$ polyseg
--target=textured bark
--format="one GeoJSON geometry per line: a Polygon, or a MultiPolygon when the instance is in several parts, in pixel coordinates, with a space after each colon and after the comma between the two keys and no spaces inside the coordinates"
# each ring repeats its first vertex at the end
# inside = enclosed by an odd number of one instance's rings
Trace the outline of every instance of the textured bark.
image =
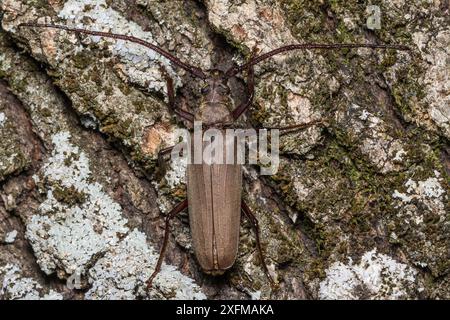
{"type": "MultiPolygon", "coordinates": [[[[449,180],[450,168],[449,47],[448,1],[371,1],[381,8],[382,17],[380,30],[369,30],[366,25],[368,3],[354,1],[248,0],[235,2],[223,0],[186,1],[120,0],[39,1],[1,0],[0,65],[0,298],[97,299],[177,298],[344,299],[450,298],[450,241],[449,180]],[[280,289],[272,290],[261,267],[250,223],[243,219],[238,259],[234,267],[220,278],[202,274],[193,254],[187,212],[174,219],[166,263],[152,290],[145,290],[145,282],[155,266],[166,213],[185,196],[185,166],[172,162],[162,169],[156,160],[158,151],[174,143],[174,129],[186,127],[168,111],[163,68],[175,79],[177,105],[192,112],[199,102],[201,83],[156,54],[135,44],[74,34],[52,29],[18,28],[18,24],[29,21],[54,23],[118,33],[127,33],[148,40],[186,61],[206,70],[215,66],[224,69],[246,60],[254,47],[262,53],[286,44],[309,42],[368,42],[405,44],[412,48],[411,52],[359,50],[307,51],[279,55],[256,66],[256,91],[254,104],[240,123],[247,126],[280,126],[322,120],[321,125],[281,135],[281,167],[276,175],[261,177],[257,167],[245,166],[244,197],[260,221],[265,259],[280,289]],[[70,285],[79,273],[76,290],[70,285]]],[[[241,75],[231,81],[236,105],[245,98],[244,80],[241,75]]]]}

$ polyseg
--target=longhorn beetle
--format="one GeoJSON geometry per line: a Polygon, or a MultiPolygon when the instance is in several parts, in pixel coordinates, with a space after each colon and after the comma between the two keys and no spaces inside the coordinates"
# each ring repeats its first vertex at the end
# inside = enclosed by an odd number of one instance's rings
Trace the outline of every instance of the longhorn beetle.
{"type": "MultiPolygon", "coordinates": [[[[164,237],[159,257],[154,271],[147,282],[148,287],[152,287],[152,282],[160,270],[167,247],[171,220],[179,213],[188,207],[191,232],[194,249],[198,262],[205,273],[216,275],[222,274],[235,263],[238,248],[241,211],[249,219],[256,234],[256,244],[260,257],[263,270],[272,286],[275,285],[265,263],[261,248],[260,242],[258,221],[248,206],[241,198],[242,176],[242,164],[209,164],[187,164],[187,198],[174,207],[165,217],[165,228],[164,237]]],[[[400,45],[366,44],[359,43],[321,44],[314,43],[294,44],[281,47],[258,56],[252,55],[248,61],[241,65],[232,67],[224,72],[216,68],[205,71],[182,61],[163,49],[146,41],[132,36],[74,28],[62,25],[31,23],[22,23],[19,27],[55,28],[77,33],[123,40],[139,44],[155,51],[194,76],[206,82],[205,90],[199,107],[194,114],[176,107],[173,81],[165,72],[170,109],[179,117],[191,123],[195,121],[202,121],[207,127],[223,130],[235,121],[251,106],[254,95],[254,65],[259,63],[275,55],[295,50],[316,49],[327,49],[360,48],[409,50],[408,46],[400,45]],[[247,72],[246,88],[247,92],[247,100],[230,111],[232,102],[228,80],[243,71],[247,72]]],[[[286,129],[305,128],[313,122],[300,125],[293,125],[279,129],[286,129]]],[[[169,153],[172,147],[160,151],[159,156],[169,153]]]]}

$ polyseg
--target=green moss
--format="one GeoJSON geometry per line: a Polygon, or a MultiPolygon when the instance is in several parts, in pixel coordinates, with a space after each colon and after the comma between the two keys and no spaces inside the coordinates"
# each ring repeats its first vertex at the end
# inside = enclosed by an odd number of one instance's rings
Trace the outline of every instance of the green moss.
{"type": "Polygon", "coordinates": [[[59,185],[55,184],[54,187],[53,191],[53,195],[55,199],[62,203],[64,203],[70,206],[74,206],[75,205],[84,203],[86,200],[86,194],[83,193],[76,190],[74,186],[72,186],[69,188],[59,185]]]}
{"type": "Polygon", "coordinates": [[[28,80],[24,77],[22,78],[16,78],[13,83],[14,86],[16,90],[20,92],[24,92],[28,86],[29,85],[28,80]]]}
{"type": "Polygon", "coordinates": [[[136,97],[138,98],[133,98],[131,102],[134,107],[135,107],[136,113],[141,113],[145,111],[146,110],[145,105],[145,100],[140,97],[136,97]]]}
{"type": "Polygon", "coordinates": [[[157,180],[159,180],[165,175],[161,173],[159,166],[158,168],[158,166],[157,159],[148,154],[143,152],[140,146],[138,148],[129,151],[131,159],[135,162],[140,164],[145,172],[151,173],[155,176],[157,180]]]}
{"type": "MultiPolygon", "coordinates": [[[[368,165],[352,151],[338,143],[339,139],[330,140],[322,150],[315,152],[314,161],[305,161],[305,166],[302,170],[304,176],[313,176],[317,183],[327,186],[326,188],[313,189],[305,200],[299,201],[291,182],[299,179],[289,166],[281,168],[278,174],[269,178],[275,186],[287,204],[299,211],[313,216],[326,213],[328,222],[316,221],[308,228],[304,230],[309,238],[314,240],[320,259],[326,260],[331,253],[341,250],[341,254],[346,255],[346,247],[340,245],[344,234],[352,235],[356,239],[353,245],[353,249],[366,247],[366,241],[373,241],[365,235],[373,228],[373,221],[383,216],[395,215],[396,210],[392,205],[391,195],[394,190],[399,188],[406,182],[403,173],[382,176],[378,174],[376,169],[368,165]]],[[[314,262],[319,265],[319,261],[314,262]]]]}
{"type": "Polygon", "coordinates": [[[175,199],[179,201],[186,199],[187,195],[186,191],[186,187],[183,183],[182,185],[180,185],[176,188],[171,188],[170,191],[170,195],[175,199]]]}
{"type": "Polygon", "coordinates": [[[67,72],[65,77],[57,80],[55,82],[56,86],[57,85],[64,88],[64,90],[70,94],[73,93],[78,93],[80,88],[80,84],[78,80],[78,76],[75,73],[67,72]]]}
{"type": "Polygon", "coordinates": [[[126,96],[127,96],[131,93],[131,89],[126,83],[120,82],[119,81],[118,87],[122,93],[126,96]]]}
{"type": "Polygon", "coordinates": [[[93,59],[91,54],[88,52],[84,50],[83,50],[74,55],[72,58],[73,63],[76,68],[83,70],[87,68],[89,66],[94,63],[92,59],[93,59]]]}
{"type": "Polygon", "coordinates": [[[109,86],[104,89],[105,91],[105,95],[108,96],[112,96],[114,94],[114,90],[112,86],[109,86]]]}
{"type": "Polygon", "coordinates": [[[0,69],[0,79],[2,79],[6,78],[8,74],[4,71],[5,70],[0,69]]]}
{"type": "Polygon", "coordinates": [[[102,74],[98,66],[94,65],[92,68],[92,72],[90,72],[90,80],[94,82],[98,87],[101,87],[103,85],[103,81],[102,74]]]}
{"type": "Polygon", "coordinates": [[[317,40],[317,36],[323,33],[323,29],[325,25],[325,17],[320,4],[309,1],[298,0],[281,1],[281,8],[283,9],[294,35],[298,35],[299,38],[310,40],[317,40]]]}
{"type": "Polygon", "coordinates": [[[86,4],[83,9],[83,12],[87,12],[92,10],[93,9],[95,8],[91,5],[86,4]]]}
{"type": "Polygon", "coordinates": [[[46,108],[42,108],[41,107],[40,112],[43,117],[51,117],[52,115],[52,113],[50,109],[46,108]]]}
{"type": "Polygon", "coordinates": [[[73,162],[75,162],[79,160],[79,154],[75,153],[71,153],[70,155],[65,154],[66,158],[64,159],[64,163],[66,167],[67,167],[71,166],[73,162]]]}
{"type": "Polygon", "coordinates": [[[117,120],[115,116],[110,116],[102,120],[104,125],[100,128],[101,132],[106,133],[111,136],[122,141],[130,139],[133,135],[131,130],[132,120],[131,118],[123,120],[117,120]]]}
{"type": "Polygon", "coordinates": [[[38,9],[48,9],[49,7],[49,5],[47,1],[43,0],[29,0],[28,3],[28,5],[32,6],[38,9]]]}

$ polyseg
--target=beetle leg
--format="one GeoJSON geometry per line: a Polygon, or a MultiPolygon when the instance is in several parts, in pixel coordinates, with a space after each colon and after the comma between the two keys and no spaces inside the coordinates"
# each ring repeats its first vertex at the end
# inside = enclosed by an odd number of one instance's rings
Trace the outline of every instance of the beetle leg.
{"type": "Polygon", "coordinates": [[[176,146],[171,146],[161,149],[158,153],[157,162],[158,160],[158,169],[155,176],[157,179],[161,178],[166,174],[167,168],[167,162],[166,156],[168,155],[170,156],[172,149],[176,146]]]}
{"type": "Polygon", "coordinates": [[[248,96],[247,100],[234,109],[232,112],[233,119],[236,120],[250,107],[253,101],[254,93],[254,71],[253,66],[248,67],[247,76],[247,92],[248,96]]]}
{"type": "Polygon", "coordinates": [[[260,239],[260,233],[259,224],[257,219],[253,213],[252,214],[251,210],[246,203],[245,203],[243,199],[241,203],[241,208],[246,217],[247,217],[252,225],[255,232],[256,241],[257,249],[259,253],[264,272],[270,283],[273,288],[277,286],[276,285],[270,274],[264,259],[264,256],[261,248],[260,239]]]}
{"type": "Polygon", "coordinates": [[[161,71],[164,76],[166,80],[167,86],[167,90],[169,102],[169,106],[170,110],[183,119],[189,121],[187,122],[193,123],[194,121],[194,115],[191,113],[182,109],[178,108],[176,108],[175,103],[175,92],[174,87],[173,80],[167,72],[164,67],[161,67],[161,71]]]}
{"type": "MultiPolygon", "coordinates": [[[[249,65],[247,69],[247,93],[248,97],[246,101],[241,104],[232,111],[232,116],[234,120],[237,120],[251,105],[253,101],[254,93],[255,90],[254,85],[254,69],[253,65],[249,65]]],[[[251,60],[256,53],[255,47],[252,55],[250,59],[251,60]]]]}
{"type": "MultiPolygon", "coordinates": [[[[171,153],[175,146],[176,145],[168,147],[167,147],[160,150],[158,154],[158,162],[161,164],[164,160],[164,156],[171,153]]],[[[183,142],[182,145],[185,149],[187,144],[183,142]]],[[[183,149],[180,153],[181,156],[183,156],[183,149]]]]}
{"type": "Polygon", "coordinates": [[[150,288],[152,287],[152,283],[157,274],[160,272],[165,253],[167,248],[169,236],[170,228],[170,221],[179,213],[188,207],[188,203],[187,199],[177,205],[169,212],[165,218],[165,227],[163,243],[161,248],[159,257],[154,271],[150,277],[147,281],[147,287],[150,288]]]}
{"type": "Polygon", "coordinates": [[[171,146],[160,150],[158,154],[158,163],[160,167],[162,167],[164,163],[165,159],[164,158],[167,154],[171,153],[172,149],[176,146],[171,146]]]}
{"type": "MultiPolygon", "coordinates": [[[[155,176],[158,179],[163,178],[165,175],[169,166],[168,160],[170,161],[172,158],[172,153],[173,149],[177,146],[173,146],[167,147],[160,150],[158,153],[157,159],[158,163],[158,167],[155,176]]],[[[181,150],[179,154],[180,157],[183,157],[184,153],[184,150],[181,150]]],[[[183,148],[185,148],[187,143],[183,143],[183,148]]]]}

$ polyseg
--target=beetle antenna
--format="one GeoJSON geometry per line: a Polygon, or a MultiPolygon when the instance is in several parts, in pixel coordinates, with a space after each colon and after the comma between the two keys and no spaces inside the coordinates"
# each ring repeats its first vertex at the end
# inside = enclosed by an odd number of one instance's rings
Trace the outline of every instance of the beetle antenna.
{"type": "Polygon", "coordinates": [[[299,130],[308,128],[315,125],[326,124],[327,122],[323,120],[314,120],[306,123],[283,126],[271,126],[257,127],[255,128],[257,131],[265,129],[268,130],[277,130],[287,132],[299,130]]]}
{"type": "Polygon", "coordinates": [[[257,130],[266,129],[270,130],[274,129],[282,131],[289,130],[298,130],[307,128],[313,126],[313,125],[324,124],[325,122],[321,120],[315,120],[306,123],[290,125],[286,126],[276,126],[260,127],[256,128],[257,130]]]}
{"type": "Polygon", "coordinates": [[[164,50],[159,47],[139,38],[133,36],[118,34],[107,32],[96,31],[70,27],[62,25],[45,24],[37,23],[23,23],[18,25],[18,27],[28,27],[49,28],[60,29],[72,32],[103,37],[123,40],[139,44],[148,48],[158,53],[166,58],[172,62],[179,67],[187,71],[193,75],[197,77],[202,79],[206,79],[207,77],[202,69],[196,67],[188,64],[182,61],[168,52],[164,50]]]}
{"type": "Polygon", "coordinates": [[[229,78],[244,70],[245,70],[249,67],[269,58],[275,55],[289,51],[295,50],[316,49],[323,49],[327,50],[332,49],[359,48],[384,49],[406,50],[410,50],[409,46],[401,45],[393,45],[371,44],[351,44],[347,43],[335,44],[322,44],[307,43],[303,44],[296,44],[284,46],[273,50],[251,59],[247,62],[239,66],[230,68],[226,73],[225,77],[229,78]]]}

